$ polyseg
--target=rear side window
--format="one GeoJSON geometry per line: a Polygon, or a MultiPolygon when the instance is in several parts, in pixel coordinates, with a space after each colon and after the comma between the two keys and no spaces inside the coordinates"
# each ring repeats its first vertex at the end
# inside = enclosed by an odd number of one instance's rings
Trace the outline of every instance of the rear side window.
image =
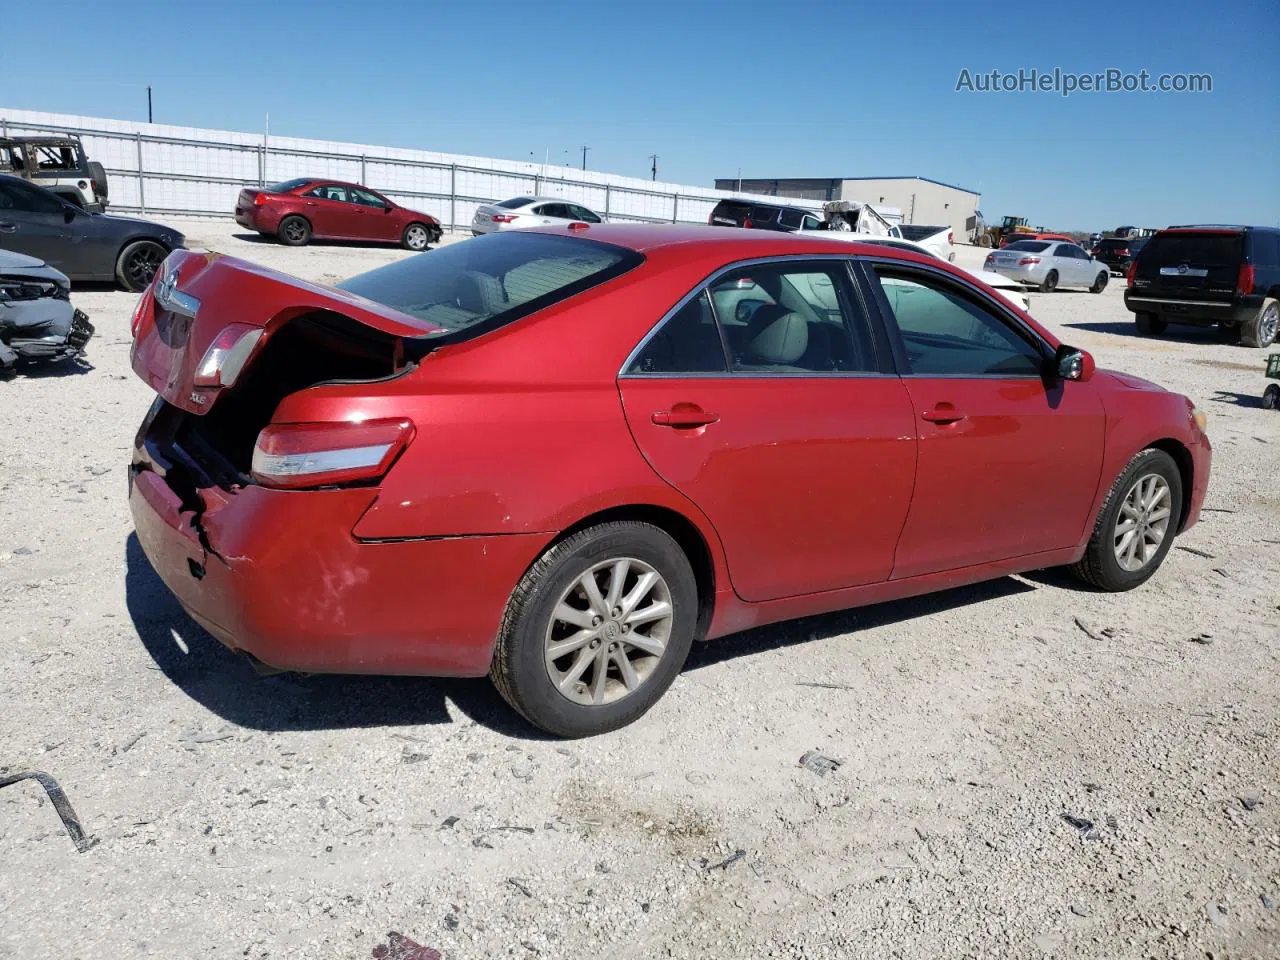
{"type": "Polygon", "coordinates": [[[1237,265],[1241,257],[1242,234],[1229,234],[1185,233],[1164,233],[1152,238],[1142,251],[1143,264],[1168,265],[1186,263],[1190,265],[1209,267],[1225,267],[1237,265]]]}
{"type": "Polygon", "coordinates": [[[1280,266],[1280,233],[1264,230],[1257,230],[1252,233],[1252,262],[1257,265],[1264,266],[1280,266]]]}
{"type": "Polygon", "coordinates": [[[513,232],[485,236],[435,250],[431,254],[407,258],[339,283],[338,287],[445,328],[446,334],[476,335],[563,300],[624,273],[644,261],[636,251],[585,239],[513,232]]]}
{"type": "Polygon", "coordinates": [[[506,209],[516,209],[527,205],[533,202],[533,198],[527,197],[518,197],[496,203],[494,206],[506,209]]]}

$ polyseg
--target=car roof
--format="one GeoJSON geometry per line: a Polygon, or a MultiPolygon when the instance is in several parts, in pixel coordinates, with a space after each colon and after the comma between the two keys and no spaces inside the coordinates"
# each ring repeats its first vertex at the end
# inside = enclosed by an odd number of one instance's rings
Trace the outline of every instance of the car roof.
{"type": "Polygon", "coordinates": [[[891,255],[932,265],[947,263],[931,255],[875,243],[827,239],[818,231],[791,233],[777,231],[691,224],[616,223],[573,227],[536,227],[523,232],[540,232],[574,236],[612,244],[647,254],[675,248],[687,254],[722,251],[738,259],[768,256],[837,254],[871,256],[891,255]]]}

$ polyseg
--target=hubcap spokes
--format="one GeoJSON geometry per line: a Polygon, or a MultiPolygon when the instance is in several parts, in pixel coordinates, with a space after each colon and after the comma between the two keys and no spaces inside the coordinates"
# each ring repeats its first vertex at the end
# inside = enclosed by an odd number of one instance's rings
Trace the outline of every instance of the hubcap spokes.
{"type": "Polygon", "coordinates": [[[1121,568],[1129,572],[1140,571],[1154,558],[1166,536],[1171,518],[1171,492],[1167,481],[1159,474],[1148,474],[1136,480],[1122,502],[1116,521],[1113,544],[1115,556],[1121,568]]]}
{"type": "Polygon", "coordinates": [[[1280,326],[1280,309],[1273,305],[1267,311],[1261,320],[1259,334],[1261,343],[1267,344],[1275,339],[1278,326],[1280,326]]]}
{"type": "Polygon", "coordinates": [[[580,576],[566,591],[555,606],[544,640],[544,657],[549,676],[562,695],[574,702],[590,706],[614,702],[631,694],[651,676],[667,649],[673,622],[673,609],[669,585],[653,567],[637,558],[619,558],[598,564],[580,576]]]}

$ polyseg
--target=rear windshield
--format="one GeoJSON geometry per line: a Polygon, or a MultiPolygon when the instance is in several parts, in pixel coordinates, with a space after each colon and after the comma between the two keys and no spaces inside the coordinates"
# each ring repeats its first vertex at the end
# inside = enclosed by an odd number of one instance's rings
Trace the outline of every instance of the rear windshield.
{"type": "Polygon", "coordinates": [[[586,239],[515,231],[482,236],[411,257],[357,276],[337,285],[343,289],[445,328],[446,334],[479,334],[570,297],[634,268],[644,258],[635,251],[586,239]]]}
{"type": "Polygon", "coordinates": [[[1035,252],[1042,252],[1051,245],[1049,242],[1039,241],[1024,241],[1011,242],[1005,249],[1018,251],[1035,252]]]}
{"type": "Polygon", "coordinates": [[[506,209],[513,209],[525,206],[533,202],[535,198],[527,197],[518,197],[496,203],[494,206],[506,209]]]}
{"type": "Polygon", "coordinates": [[[1131,249],[1141,244],[1137,241],[1132,241],[1124,239],[1103,239],[1097,243],[1096,249],[1106,251],[1125,249],[1131,249]]]}
{"type": "Polygon", "coordinates": [[[286,193],[310,183],[314,182],[312,178],[297,178],[285,181],[265,187],[265,191],[271,193],[286,193]]]}
{"type": "MultiPolygon", "coordinates": [[[[779,213],[781,208],[777,208],[740,201],[721,200],[714,209],[713,216],[728,217],[740,222],[746,217],[756,222],[771,223],[778,219],[779,213]]],[[[799,224],[799,216],[796,216],[795,226],[799,224]]]]}
{"type": "Polygon", "coordinates": [[[1241,260],[1242,234],[1164,233],[1151,238],[1142,251],[1143,263],[1158,263],[1168,265],[1184,263],[1201,266],[1234,266],[1241,260]]]}

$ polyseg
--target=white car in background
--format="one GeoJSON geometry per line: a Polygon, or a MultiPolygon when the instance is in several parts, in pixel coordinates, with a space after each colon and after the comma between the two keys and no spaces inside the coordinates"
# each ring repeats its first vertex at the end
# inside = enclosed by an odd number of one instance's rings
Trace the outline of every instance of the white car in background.
{"type": "Polygon", "coordinates": [[[983,270],[984,276],[1000,275],[1023,284],[1036,285],[1041,292],[1050,292],[1060,287],[1086,287],[1093,293],[1101,293],[1110,278],[1109,265],[1094,259],[1077,244],[1050,240],[1019,240],[987,255],[983,270]]]}
{"type": "MultiPolygon", "coordinates": [[[[995,290],[1003,298],[1027,312],[1030,308],[1030,298],[1022,283],[999,274],[987,271],[978,271],[958,266],[956,267],[995,290]]],[[[892,237],[846,234],[848,238],[866,243],[913,251],[942,260],[947,259],[935,251],[916,242],[892,237]]]]}
{"type": "Polygon", "coordinates": [[[492,204],[482,204],[476,210],[471,227],[474,236],[508,230],[548,225],[561,226],[577,222],[596,224],[603,223],[603,218],[584,206],[566,201],[565,198],[520,196],[492,204]]]}

